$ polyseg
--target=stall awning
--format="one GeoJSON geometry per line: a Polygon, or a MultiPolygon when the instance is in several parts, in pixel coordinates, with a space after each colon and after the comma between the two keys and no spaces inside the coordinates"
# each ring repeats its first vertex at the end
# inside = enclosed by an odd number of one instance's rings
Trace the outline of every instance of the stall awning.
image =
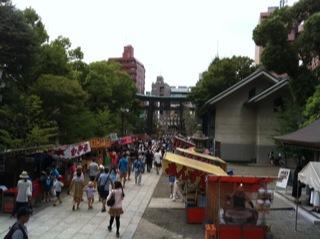
{"type": "Polygon", "coordinates": [[[179,152],[181,152],[187,154],[188,154],[198,157],[204,158],[209,160],[214,161],[220,164],[226,165],[226,162],[224,160],[220,159],[220,158],[205,154],[197,153],[194,149],[194,148],[187,149],[177,148],[175,149],[179,152]]]}
{"type": "Polygon", "coordinates": [[[296,131],[292,133],[281,136],[273,137],[277,140],[287,145],[291,145],[309,148],[313,149],[320,150],[320,119],[315,121],[309,125],[296,131]]]}
{"type": "Polygon", "coordinates": [[[320,191],[320,162],[309,162],[298,174],[298,180],[303,183],[316,190],[316,191],[320,191]]]}
{"type": "Polygon", "coordinates": [[[198,161],[188,158],[176,154],[170,153],[169,152],[165,154],[164,159],[164,160],[168,160],[166,161],[173,163],[193,169],[197,170],[210,174],[222,176],[223,175],[227,175],[227,173],[221,168],[217,166],[210,164],[198,161]]]}
{"type": "Polygon", "coordinates": [[[210,182],[230,183],[234,183],[253,184],[258,185],[262,183],[269,183],[275,180],[277,180],[277,177],[260,177],[242,176],[208,176],[207,181],[210,182]]]}

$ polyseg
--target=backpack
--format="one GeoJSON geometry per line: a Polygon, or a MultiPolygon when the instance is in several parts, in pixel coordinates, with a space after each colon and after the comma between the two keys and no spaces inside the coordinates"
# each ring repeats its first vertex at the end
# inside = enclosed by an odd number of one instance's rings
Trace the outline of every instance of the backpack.
{"type": "Polygon", "coordinates": [[[16,222],[16,223],[11,226],[9,231],[4,237],[4,239],[12,239],[12,236],[16,230],[20,229],[21,230],[23,234],[23,238],[26,239],[28,239],[28,236],[25,231],[20,224],[16,222]]]}

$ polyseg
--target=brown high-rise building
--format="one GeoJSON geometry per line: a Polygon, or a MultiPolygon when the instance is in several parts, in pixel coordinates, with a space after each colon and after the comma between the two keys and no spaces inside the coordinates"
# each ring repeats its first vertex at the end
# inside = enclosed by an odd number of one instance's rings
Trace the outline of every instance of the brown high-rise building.
{"type": "Polygon", "coordinates": [[[131,77],[135,83],[137,89],[137,93],[144,94],[145,86],[145,70],[144,65],[134,58],[134,48],[130,45],[124,47],[122,58],[110,58],[109,60],[117,61],[118,62],[122,65],[122,69],[128,73],[131,77]]]}

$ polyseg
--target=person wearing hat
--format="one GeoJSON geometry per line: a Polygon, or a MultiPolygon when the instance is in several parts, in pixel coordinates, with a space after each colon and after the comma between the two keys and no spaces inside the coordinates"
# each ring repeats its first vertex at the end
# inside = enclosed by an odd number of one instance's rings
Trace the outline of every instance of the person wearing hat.
{"type": "Polygon", "coordinates": [[[9,231],[4,238],[19,239],[28,239],[28,233],[27,229],[25,225],[28,221],[32,212],[29,208],[25,207],[21,207],[17,212],[17,222],[11,226],[10,230],[9,231]]]}
{"type": "Polygon", "coordinates": [[[27,172],[25,171],[23,171],[20,175],[20,179],[17,184],[17,192],[16,203],[15,208],[12,213],[12,216],[15,216],[16,212],[21,208],[24,207],[28,208],[31,200],[32,194],[32,183],[29,179],[29,176],[27,172]]]}

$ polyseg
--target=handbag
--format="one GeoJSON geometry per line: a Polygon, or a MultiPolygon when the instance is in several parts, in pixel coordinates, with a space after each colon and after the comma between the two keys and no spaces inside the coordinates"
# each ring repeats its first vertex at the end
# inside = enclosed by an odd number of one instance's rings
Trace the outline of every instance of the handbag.
{"type": "Polygon", "coordinates": [[[107,200],[107,206],[112,207],[115,203],[115,195],[112,191],[111,197],[107,200]]]}

